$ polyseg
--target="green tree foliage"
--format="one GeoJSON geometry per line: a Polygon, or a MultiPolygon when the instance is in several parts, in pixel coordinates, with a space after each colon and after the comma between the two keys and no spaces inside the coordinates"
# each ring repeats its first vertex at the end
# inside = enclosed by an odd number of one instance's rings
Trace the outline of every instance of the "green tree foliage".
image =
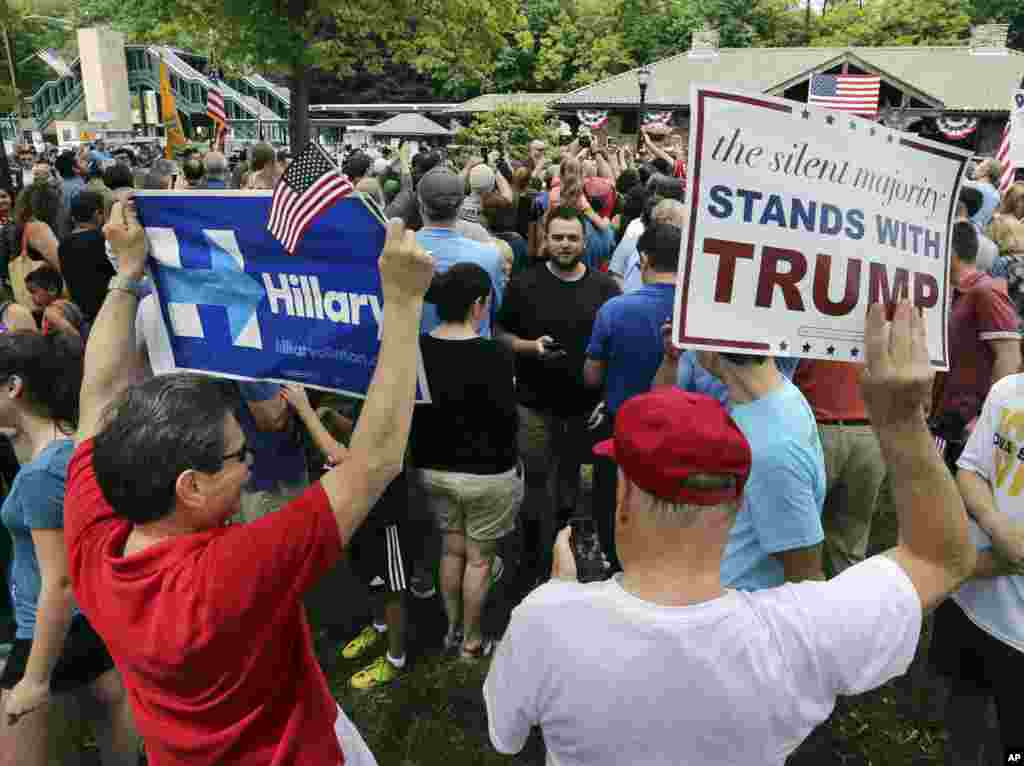
{"type": "Polygon", "coordinates": [[[494,71],[496,56],[527,23],[516,0],[493,0],[484,4],[473,0],[435,0],[427,3],[405,0],[382,3],[374,0],[143,0],[118,6],[111,0],[83,0],[83,18],[104,19],[138,39],[156,42],[173,41],[216,56],[218,64],[232,71],[277,71],[289,75],[292,94],[291,133],[293,149],[302,146],[309,138],[308,106],[313,65],[346,77],[360,68],[379,73],[386,62],[405,64],[422,73],[444,73],[446,80],[477,81],[494,71]]]}
{"type": "Polygon", "coordinates": [[[826,46],[858,45],[867,46],[896,45],[955,44],[966,38],[969,32],[969,19],[961,0],[866,0],[862,5],[856,0],[844,0],[836,4],[828,6],[826,12],[815,20],[811,44],[826,46]]]}
{"type": "Polygon", "coordinates": [[[969,0],[968,9],[972,24],[991,22],[1008,23],[1010,27],[1009,34],[1009,46],[1019,49],[1024,49],[1024,3],[1019,0],[969,0]]]}
{"type": "Polygon", "coordinates": [[[525,157],[527,144],[535,138],[547,141],[549,146],[558,146],[558,120],[545,110],[542,106],[532,105],[500,105],[494,111],[477,114],[473,118],[471,124],[458,132],[455,139],[457,144],[490,149],[505,146],[513,156],[525,157]]]}

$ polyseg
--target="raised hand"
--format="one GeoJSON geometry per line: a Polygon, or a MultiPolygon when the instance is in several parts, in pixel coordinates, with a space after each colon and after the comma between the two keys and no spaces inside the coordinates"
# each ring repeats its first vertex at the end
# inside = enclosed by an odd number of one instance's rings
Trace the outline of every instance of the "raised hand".
{"type": "Polygon", "coordinates": [[[314,412],[308,397],[305,387],[299,384],[289,383],[281,387],[281,395],[292,408],[300,415],[312,414],[314,412]]]}
{"type": "Polygon", "coordinates": [[[379,260],[382,288],[385,302],[400,303],[410,303],[422,300],[430,284],[434,271],[434,258],[416,243],[415,232],[406,229],[402,219],[394,218],[387,223],[385,244],[379,260]]]}
{"type": "Polygon", "coordinates": [[[934,375],[929,362],[925,322],[922,313],[905,299],[897,304],[891,322],[886,319],[886,306],[875,303],[869,308],[865,331],[866,367],[861,380],[862,393],[872,421],[876,428],[909,424],[918,425],[924,421],[934,375]]]}
{"type": "Polygon", "coordinates": [[[147,252],[145,232],[139,221],[134,199],[129,197],[117,202],[113,206],[108,223],[104,226],[103,233],[117,258],[119,272],[136,278],[141,277],[144,272],[147,252]]]}

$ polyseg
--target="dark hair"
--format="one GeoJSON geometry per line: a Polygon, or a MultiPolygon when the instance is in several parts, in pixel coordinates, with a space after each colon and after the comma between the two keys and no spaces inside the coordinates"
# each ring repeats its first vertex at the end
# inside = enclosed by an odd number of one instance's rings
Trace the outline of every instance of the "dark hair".
{"type": "Polygon", "coordinates": [[[963,186],[960,191],[959,201],[966,205],[968,217],[972,217],[980,210],[983,205],[983,196],[979,189],[967,186],[963,186]]]}
{"type": "Polygon", "coordinates": [[[967,221],[959,221],[954,224],[952,232],[952,252],[964,263],[972,264],[976,262],[979,246],[979,241],[977,232],[973,224],[967,221]]]}
{"type": "Polygon", "coordinates": [[[251,166],[254,172],[259,172],[276,160],[276,155],[275,151],[271,145],[265,142],[259,142],[252,147],[250,151],[251,166]]]}
{"type": "Polygon", "coordinates": [[[619,194],[624,195],[628,194],[636,185],[640,183],[639,174],[635,169],[627,168],[621,173],[616,181],[616,189],[619,194]]]}
{"type": "Polygon", "coordinates": [[[654,172],[668,175],[672,173],[672,166],[664,157],[658,157],[650,162],[654,172]]]}
{"type": "Polygon", "coordinates": [[[680,201],[684,201],[685,195],[685,189],[682,180],[671,175],[656,173],[647,182],[648,190],[661,199],[675,199],[680,201]]]}
{"type": "Polygon", "coordinates": [[[77,223],[88,223],[93,221],[97,212],[104,210],[104,201],[102,195],[97,192],[87,190],[83,190],[72,200],[70,211],[72,220],[77,223]]]}
{"type": "Polygon", "coordinates": [[[94,440],[93,464],[97,480],[105,498],[119,516],[138,525],[168,516],[173,510],[178,476],[190,469],[213,473],[223,468],[224,442],[224,417],[232,411],[232,399],[225,394],[223,385],[207,377],[188,373],[158,376],[126,390],[108,406],[103,425],[94,440]]]}
{"type": "Polygon", "coordinates": [[[183,173],[186,179],[190,182],[196,182],[202,179],[205,174],[205,169],[203,163],[197,159],[188,159],[183,165],[183,173]]]}
{"type": "Polygon", "coordinates": [[[46,182],[40,183],[36,182],[26,187],[18,197],[16,219],[19,224],[23,225],[33,218],[49,225],[55,231],[62,201],[60,195],[46,182]]]}
{"type": "Polygon", "coordinates": [[[664,223],[657,223],[652,226],[646,228],[637,243],[637,250],[646,257],[650,266],[654,271],[666,273],[675,273],[678,269],[682,232],[679,227],[664,223]]]}
{"type": "Polygon", "coordinates": [[[29,287],[34,286],[59,295],[63,288],[64,283],[61,275],[59,271],[48,265],[44,265],[28,273],[25,277],[25,284],[29,287]]]}
{"type": "Polygon", "coordinates": [[[75,175],[75,156],[73,152],[65,151],[58,156],[54,164],[56,169],[62,178],[69,179],[75,175]]]}
{"type": "Polygon", "coordinates": [[[27,402],[53,420],[64,433],[71,434],[77,426],[79,397],[83,373],[83,347],[80,341],[61,334],[43,336],[36,332],[24,330],[0,334],[0,376],[6,379],[14,375],[21,377],[27,402]]]}
{"type": "Polygon", "coordinates": [[[363,152],[356,152],[349,157],[345,162],[343,166],[343,172],[351,179],[365,177],[368,173],[372,163],[370,157],[363,152]]]}
{"type": "Polygon", "coordinates": [[[769,357],[758,355],[721,352],[721,356],[736,366],[748,366],[759,365],[765,362],[769,357]]]}
{"type": "Polygon", "coordinates": [[[646,186],[647,182],[653,173],[656,172],[649,163],[645,163],[638,166],[637,171],[640,184],[646,186]]]}
{"type": "Polygon", "coordinates": [[[439,318],[443,321],[465,321],[473,303],[481,298],[489,296],[492,290],[492,283],[489,275],[480,265],[470,262],[462,262],[454,265],[446,271],[435,275],[424,300],[436,305],[439,318]]]}
{"type": "Polygon", "coordinates": [[[424,153],[419,153],[412,158],[411,167],[414,185],[418,185],[419,179],[428,172],[442,163],[442,158],[440,153],[435,151],[431,151],[424,153]]]}
{"type": "Polygon", "coordinates": [[[550,224],[555,220],[567,220],[579,222],[582,230],[586,232],[586,226],[583,218],[577,208],[567,205],[561,205],[550,210],[545,219],[544,230],[546,234],[550,228],[550,224]]]}
{"type": "Polygon", "coordinates": [[[121,188],[134,188],[134,176],[130,168],[125,165],[118,163],[106,169],[103,174],[103,179],[106,186],[112,191],[121,188]]]}
{"type": "Polygon", "coordinates": [[[658,203],[662,200],[654,194],[649,194],[645,197],[643,211],[641,216],[645,229],[653,225],[653,212],[658,203]]]}

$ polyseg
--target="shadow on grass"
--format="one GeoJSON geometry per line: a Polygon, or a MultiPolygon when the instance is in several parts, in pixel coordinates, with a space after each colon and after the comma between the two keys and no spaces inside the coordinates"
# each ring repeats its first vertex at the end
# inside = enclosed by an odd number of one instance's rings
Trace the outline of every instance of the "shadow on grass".
{"type": "MultiPolygon", "coordinates": [[[[347,678],[364,663],[339,663],[330,673],[337,698],[360,729],[382,766],[446,766],[514,764],[543,766],[544,744],[536,733],[522,753],[513,759],[496,754],[490,745],[481,688],[487,664],[471,665],[440,658],[440,643],[445,627],[440,600],[436,598],[425,601],[411,601],[411,623],[416,633],[412,648],[413,667],[391,687],[369,692],[354,692],[347,687],[347,678]]],[[[831,718],[816,729],[787,761],[787,766],[919,766],[942,764],[946,736],[943,721],[946,686],[926,664],[931,622],[926,620],[917,654],[907,674],[867,694],[840,699],[831,718]]],[[[493,596],[486,619],[489,632],[500,636],[512,607],[526,591],[525,583],[516,582],[512,565],[509,578],[493,596]]],[[[896,540],[896,516],[884,513],[876,517],[872,535],[871,553],[892,547],[896,540]]],[[[353,635],[362,625],[356,620],[349,635],[353,635]]]]}

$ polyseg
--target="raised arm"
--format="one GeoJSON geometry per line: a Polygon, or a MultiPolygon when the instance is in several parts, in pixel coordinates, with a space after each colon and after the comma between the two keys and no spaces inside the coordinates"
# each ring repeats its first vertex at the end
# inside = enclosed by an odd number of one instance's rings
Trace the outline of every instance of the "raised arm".
{"type": "Polygon", "coordinates": [[[419,326],[424,296],[433,276],[433,258],[417,245],[414,234],[398,218],[388,222],[386,242],[379,263],[384,300],[383,337],[377,363],[362,412],[350,444],[348,458],[321,478],[338,524],[342,542],[345,546],[387,487],[400,472],[410,429],[416,388],[419,326]]]}
{"type": "Polygon", "coordinates": [[[80,396],[79,430],[76,438],[80,441],[95,435],[104,410],[126,387],[139,378],[139,356],[136,344],[135,322],[139,301],[138,293],[130,287],[130,283],[140,280],[145,276],[146,248],[145,233],[138,219],[132,199],[113,205],[111,220],[104,228],[104,234],[118,260],[118,274],[123,285],[109,290],[91,331],[85,354],[83,383],[80,396]]]}
{"type": "Polygon", "coordinates": [[[326,456],[332,465],[338,465],[348,457],[348,450],[343,444],[339,443],[327,429],[313,408],[303,386],[299,384],[288,384],[283,387],[283,397],[304,423],[318,449],[326,456]]]}
{"type": "Polygon", "coordinates": [[[905,299],[896,308],[892,322],[886,321],[884,305],[876,304],[869,309],[866,330],[867,369],[862,384],[863,394],[890,473],[894,505],[898,510],[900,543],[885,553],[902,567],[915,587],[925,611],[935,607],[973,573],[977,553],[968,536],[967,518],[958,488],[937,451],[925,419],[925,405],[931,389],[932,372],[930,368],[924,318],[905,299]]]}

